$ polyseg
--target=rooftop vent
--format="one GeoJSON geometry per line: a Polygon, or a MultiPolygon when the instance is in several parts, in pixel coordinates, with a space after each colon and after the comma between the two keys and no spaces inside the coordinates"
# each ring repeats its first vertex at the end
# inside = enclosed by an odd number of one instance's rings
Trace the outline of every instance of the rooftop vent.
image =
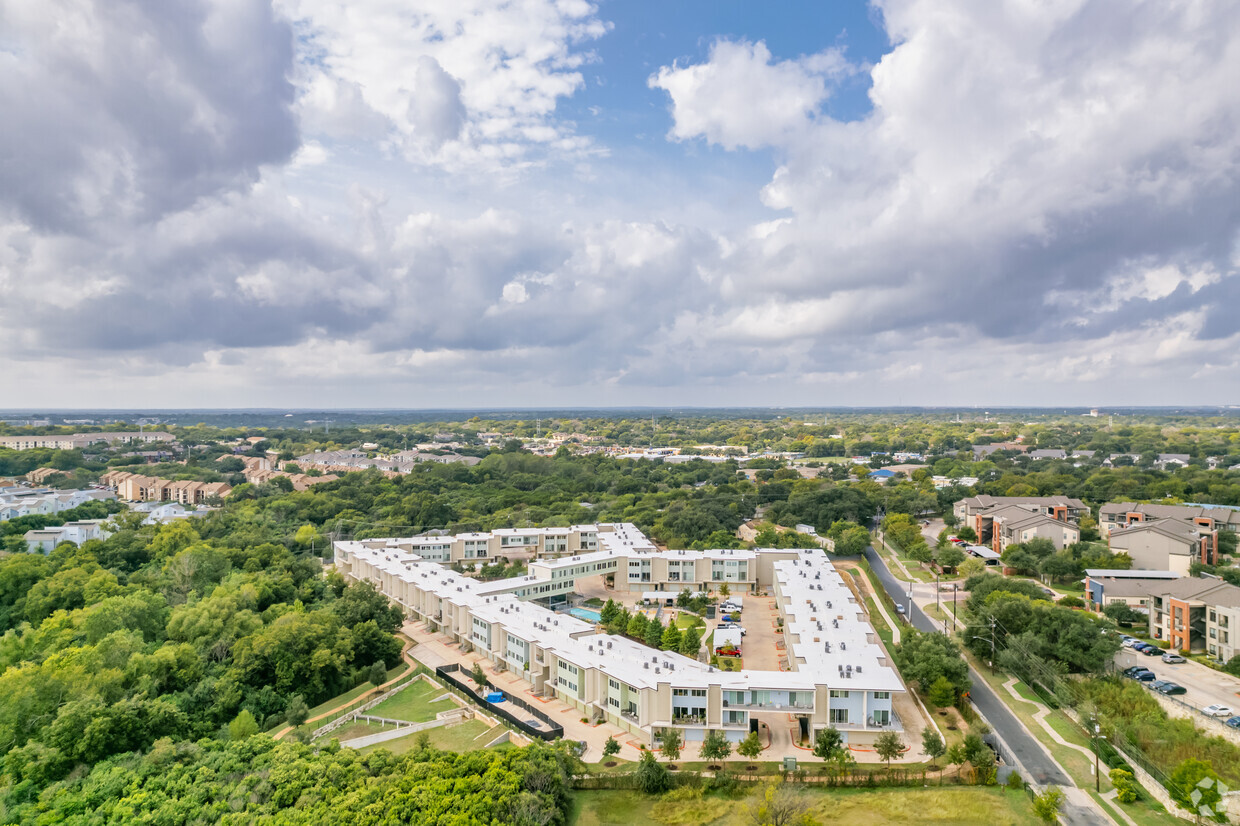
{"type": "Polygon", "coordinates": [[[840,644],[841,650],[846,650],[846,643],[842,641],[841,642],[840,644]]]}
{"type": "Polygon", "coordinates": [[[649,669],[649,663],[643,663],[643,667],[646,669],[649,669]]]}
{"type": "Polygon", "coordinates": [[[856,672],[861,674],[862,668],[859,664],[856,668],[856,672]]]}

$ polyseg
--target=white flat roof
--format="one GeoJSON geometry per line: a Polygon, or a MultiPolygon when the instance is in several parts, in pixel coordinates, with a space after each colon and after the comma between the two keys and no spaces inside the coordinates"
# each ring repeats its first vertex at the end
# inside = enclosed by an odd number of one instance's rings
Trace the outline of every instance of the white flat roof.
{"type": "MultiPolygon", "coordinates": [[[[517,599],[511,592],[546,579],[529,575],[485,584],[394,546],[400,540],[336,542],[339,548],[453,604],[467,606],[472,616],[507,627],[516,635],[581,667],[593,668],[635,687],[653,687],[661,683],[687,688],[704,688],[715,684],[725,689],[811,690],[822,684],[840,690],[904,691],[899,675],[886,663],[884,652],[872,639],[874,632],[848,586],[821,550],[777,551],[793,557],[774,562],[791,670],[723,672],[678,654],[654,649],[624,637],[597,633],[594,624],[517,599]]],[[[622,539],[621,552],[608,550],[531,563],[557,569],[623,556],[644,556],[650,552],[637,550],[637,544],[653,545],[628,523],[599,531],[600,545],[604,538],[622,539]]],[[[712,551],[664,551],[657,554],[669,558],[755,558],[758,554],[777,550],[740,551],[723,549],[712,551]]],[[[675,597],[675,592],[655,592],[659,598],[675,597]]],[[[502,651],[504,646],[493,639],[492,646],[502,651]]]]}

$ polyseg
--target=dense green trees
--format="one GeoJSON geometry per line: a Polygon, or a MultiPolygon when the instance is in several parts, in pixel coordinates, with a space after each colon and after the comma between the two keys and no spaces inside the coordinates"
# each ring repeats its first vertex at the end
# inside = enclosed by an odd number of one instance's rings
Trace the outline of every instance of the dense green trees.
{"type": "Polygon", "coordinates": [[[478,751],[459,754],[420,749],[396,758],[383,751],[368,755],[331,747],[318,750],[298,744],[277,744],[263,735],[224,741],[175,742],[161,738],[146,755],[125,754],[97,764],[93,769],[49,785],[39,774],[40,763],[25,753],[8,762],[7,772],[16,781],[7,791],[6,822],[20,824],[71,822],[89,812],[91,823],[193,823],[197,822],[307,824],[333,823],[376,824],[397,822],[454,826],[491,826],[496,823],[557,826],[565,821],[571,777],[577,762],[564,746],[539,744],[508,752],[478,751]]]}
{"type": "Polygon", "coordinates": [[[964,587],[971,592],[967,606],[974,619],[965,632],[969,647],[979,656],[989,658],[993,648],[1003,664],[1026,678],[1038,679],[1037,672],[1051,662],[1052,670],[1061,669],[1073,672],[1096,672],[1104,669],[1119,648],[1119,639],[1113,635],[1102,633],[1108,625],[1096,616],[1051,603],[1040,587],[1031,582],[988,573],[970,578],[964,587]]]}
{"type": "Polygon", "coordinates": [[[956,696],[968,690],[971,684],[968,674],[968,666],[961,655],[960,648],[952,639],[941,633],[922,632],[910,628],[902,632],[902,642],[895,647],[894,656],[901,673],[907,681],[917,683],[919,689],[924,695],[930,693],[938,681],[943,680],[949,685],[956,696]]]}

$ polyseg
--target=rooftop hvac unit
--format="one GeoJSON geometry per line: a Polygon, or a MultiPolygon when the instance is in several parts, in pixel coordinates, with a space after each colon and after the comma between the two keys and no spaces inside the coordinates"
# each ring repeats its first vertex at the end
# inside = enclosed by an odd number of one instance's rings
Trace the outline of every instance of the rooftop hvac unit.
{"type": "Polygon", "coordinates": [[[609,641],[607,643],[607,649],[609,649],[609,651],[612,647],[612,643],[613,642],[609,641]]]}
{"type": "Polygon", "coordinates": [[[846,666],[846,670],[847,672],[851,672],[853,670],[853,666],[851,664],[847,664],[846,666]]]}
{"type": "Polygon", "coordinates": [[[659,668],[657,666],[654,670],[656,674],[657,674],[661,673],[659,668]]]}
{"type": "Polygon", "coordinates": [[[841,651],[846,650],[846,643],[842,641],[841,641],[840,645],[841,647],[841,651]]]}
{"type": "Polygon", "coordinates": [[[856,672],[861,674],[862,668],[859,664],[856,668],[856,672]]]}
{"type": "Polygon", "coordinates": [[[643,663],[643,667],[646,669],[649,669],[649,663],[643,663]]]}

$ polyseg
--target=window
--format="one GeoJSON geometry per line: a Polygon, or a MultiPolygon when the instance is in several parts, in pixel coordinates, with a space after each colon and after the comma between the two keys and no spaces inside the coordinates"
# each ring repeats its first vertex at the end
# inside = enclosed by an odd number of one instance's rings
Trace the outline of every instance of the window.
{"type": "Polygon", "coordinates": [[[832,698],[839,698],[844,699],[849,698],[850,694],[849,690],[830,690],[829,695],[832,698]]]}
{"type": "Polygon", "coordinates": [[[881,726],[885,726],[890,724],[890,711],[886,710],[874,710],[872,714],[874,723],[881,726]]]}
{"type": "Polygon", "coordinates": [[[890,692],[886,691],[876,691],[873,695],[874,699],[879,700],[886,700],[890,699],[890,692]]]}
{"type": "Polygon", "coordinates": [[[829,719],[832,724],[848,724],[848,708],[831,708],[829,715],[829,719]]]}

